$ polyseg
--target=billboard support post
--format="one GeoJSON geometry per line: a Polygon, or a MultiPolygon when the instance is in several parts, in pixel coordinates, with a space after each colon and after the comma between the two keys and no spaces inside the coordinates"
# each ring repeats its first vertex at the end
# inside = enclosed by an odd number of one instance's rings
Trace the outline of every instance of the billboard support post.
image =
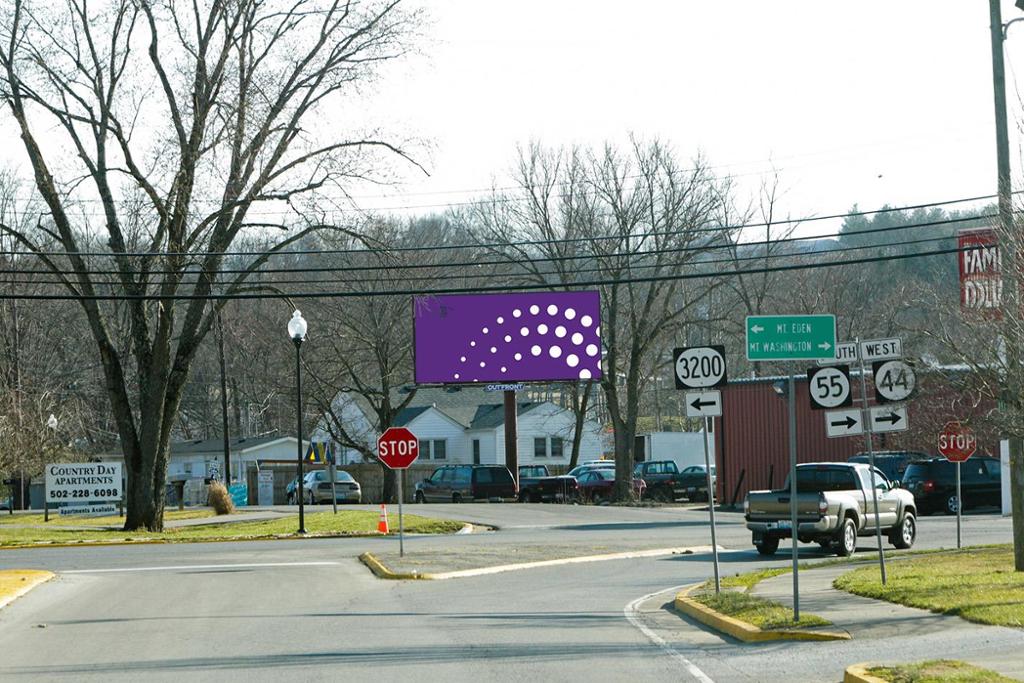
{"type": "Polygon", "coordinates": [[[516,390],[505,390],[503,394],[504,398],[504,425],[505,447],[505,463],[512,476],[518,493],[519,480],[518,471],[518,454],[517,443],[518,439],[516,390]]]}

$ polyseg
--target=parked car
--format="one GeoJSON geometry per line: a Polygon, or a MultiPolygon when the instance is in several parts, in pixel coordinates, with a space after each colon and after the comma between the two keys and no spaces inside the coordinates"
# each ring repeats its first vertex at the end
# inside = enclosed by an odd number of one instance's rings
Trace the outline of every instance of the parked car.
{"type": "MultiPolygon", "coordinates": [[[[891,482],[901,482],[905,471],[910,462],[929,458],[928,454],[919,452],[890,450],[888,451],[874,451],[874,465],[885,474],[891,482]]],[[[848,458],[848,462],[869,463],[869,453],[862,452],[848,458]]]]}
{"type": "MultiPolygon", "coordinates": [[[[902,486],[913,494],[918,503],[920,514],[930,514],[936,512],[955,514],[961,502],[957,499],[955,485],[956,465],[940,456],[911,462],[904,473],[902,486]]],[[[973,457],[961,464],[961,490],[964,510],[986,506],[1001,506],[1001,475],[999,459],[990,457],[973,457]]]]}
{"type": "MultiPolygon", "coordinates": [[[[579,492],[579,500],[599,504],[610,501],[613,497],[613,491],[616,479],[614,469],[600,469],[596,468],[582,473],[577,479],[579,492]]],[[[646,484],[643,479],[633,478],[633,494],[642,499],[645,495],[646,484]]]]}
{"type": "MultiPolygon", "coordinates": [[[[316,470],[306,473],[303,484],[306,501],[310,504],[331,503],[332,488],[328,471],[322,470],[316,470]]],[[[338,469],[335,474],[335,484],[334,489],[337,503],[361,503],[361,485],[347,472],[338,469]]]]}
{"type": "MultiPolygon", "coordinates": [[[[855,553],[858,536],[875,534],[875,523],[870,467],[860,463],[811,463],[797,465],[797,537],[800,542],[817,542],[824,548],[834,548],[838,555],[847,556],[855,553]]],[[[744,500],[744,513],[747,527],[752,533],[752,542],[761,555],[774,555],[781,539],[793,537],[790,501],[790,489],[788,479],[782,488],[774,491],[751,491],[744,500]]],[[[880,529],[895,547],[903,549],[910,548],[916,539],[916,521],[917,507],[912,493],[891,483],[879,469],[875,468],[880,529]]]]}
{"type": "Polygon", "coordinates": [[[578,490],[577,479],[570,475],[552,476],[545,465],[534,465],[518,467],[519,479],[519,494],[518,498],[520,502],[567,501],[575,498],[578,490]]]}
{"type": "Polygon", "coordinates": [[[450,502],[457,503],[484,500],[496,501],[517,498],[517,487],[510,471],[505,466],[495,465],[448,465],[436,469],[429,478],[416,483],[415,487],[414,498],[417,503],[436,502],[450,502]]]}
{"type": "Polygon", "coordinates": [[[579,475],[585,472],[600,469],[615,469],[615,462],[611,460],[600,460],[596,461],[588,461],[575,467],[568,472],[568,476],[579,477],[579,475]]]}
{"type": "MultiPolygon", "coordinates": [[[[708,501],[707,482],[707,471],[705,465],[692,465],[684,468],[679,474],[677,478],[677,487],[683,490],[687,498],[692,501],[702,500],[708,501]]],[[[711,470],[712,490],[716,485],[716,474],[715,467],[712,465],[711,470]]]]}
{"type": "Polygon", "coordinates": [[[646,496],[651,499],[667,502],[672,502],[687,496],[687,491],[679,480],[680,473],[675,462],[671,460],[657,460],[638,463],[634,468],[633,474],[635,478],[642,479],[646,485],[646,496]]]}

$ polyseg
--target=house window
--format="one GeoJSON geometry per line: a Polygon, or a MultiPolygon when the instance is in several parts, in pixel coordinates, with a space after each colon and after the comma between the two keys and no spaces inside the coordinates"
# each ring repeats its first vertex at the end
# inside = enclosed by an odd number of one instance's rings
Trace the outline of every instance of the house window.
{"type": "Polygon", "coordinates": [[[560,437],[553,437],[550,439],[551,445],[551,458],[563,458],[563,439],[560,437]]]}
{"type": "Polygon", "coordinates": [[[481,464],[481,444],[479,439],[472,439],[473,464],[481,464]]]}
{"type": "Polygon", "coordinates": [[[427,460],[446,460],[446,441],[442,439],[432,440],[421,439],[419,442],[420,457],[427,460]]]}
{"type": "Polygon", "coordinates": [[[534,458],[547,458],[547,439],[543,437],[534,438],[534,458]]]}

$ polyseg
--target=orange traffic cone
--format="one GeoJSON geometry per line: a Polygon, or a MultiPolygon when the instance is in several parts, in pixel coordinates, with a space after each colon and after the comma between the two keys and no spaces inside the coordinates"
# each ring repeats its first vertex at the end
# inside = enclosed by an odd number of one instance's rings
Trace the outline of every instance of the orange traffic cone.
{"type": "Polygon", "coordinates": [[[378,527],[378,532],[384,534],[389,534],[389,528],[387,516],[386,507],[383,502],[381,505],[378,527]]]}

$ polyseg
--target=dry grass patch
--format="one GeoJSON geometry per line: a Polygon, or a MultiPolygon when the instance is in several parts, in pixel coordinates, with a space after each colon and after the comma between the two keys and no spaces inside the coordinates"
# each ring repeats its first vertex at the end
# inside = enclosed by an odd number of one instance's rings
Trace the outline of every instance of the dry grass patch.
{"type": "Polygon", "coordinates": [[[904,665],[871,667],[867,669],[868,673],[891,683],[1017,683],[1014,679],[1008,678],[996,672],[978,667],[957,660],[934,660],[904,665]]]}

